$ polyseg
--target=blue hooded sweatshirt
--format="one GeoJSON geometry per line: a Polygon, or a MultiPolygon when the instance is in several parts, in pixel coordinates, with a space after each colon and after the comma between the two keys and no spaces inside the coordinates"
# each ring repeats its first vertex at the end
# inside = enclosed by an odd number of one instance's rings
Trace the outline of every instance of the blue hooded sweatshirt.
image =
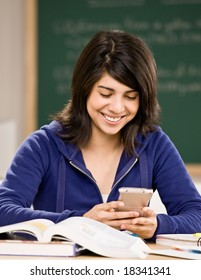
{"type": "MultiPolygon", "coordinates": [[[[54,121],[36,131],[27,138],[18,149],[4,180],[0,188],[0,226],[38,218],[44,218],[49,219],[56,223],[72,216],[81,216],[95,205],[103,203],[102,196],[96,183],[91,173],[86,167],[80,150],[73,145],[64,143],[57,133],[62,129],[58,122],[54,121]]],[[[167,214],[157,214],[158,227],[153,238],[158,234],[165,233],[188,233],[201,232],[201,197],[193,183],[177,150],[166,134],[158,127],[157,131],[148,133],[146,137],[139,134],[137,138],[139,144],[136,150],[136,155],[129,157],[123,152],[119,163],[114,182],[108,197],[108,202],[118,200],[119,194],[118,190],[121,186],[151,188],[158,191],[160,197],[167,210],[167,214]]]]}

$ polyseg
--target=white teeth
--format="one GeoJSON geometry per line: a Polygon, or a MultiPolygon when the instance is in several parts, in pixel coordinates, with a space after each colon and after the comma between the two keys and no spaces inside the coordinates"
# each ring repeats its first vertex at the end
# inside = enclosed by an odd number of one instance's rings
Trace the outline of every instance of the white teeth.
{"type": "Polygon", "coordinates": [[[121,118],[122,117],[114,118],[110,117],[105,115],[105,118],[110,121],[112,122],[116,122],[120,120],[121,118]]]}

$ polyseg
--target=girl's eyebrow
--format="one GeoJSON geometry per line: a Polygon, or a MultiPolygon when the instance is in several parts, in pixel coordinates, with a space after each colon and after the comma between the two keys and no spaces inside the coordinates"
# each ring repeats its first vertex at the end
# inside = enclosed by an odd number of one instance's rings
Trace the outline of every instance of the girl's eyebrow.
{"type": "Polygon", "coordinates": [[[111,88],[104,86],[100,86],[102,85],[98,86],[98,88],[102,88],[107,90],[115,92],[113,91],[116,91],[112,88],[111,88]]]}
{"type": "MultiPolygon", "coordinates": [[[[101,88],[114,92],[116,91],[112,88],[111,88],[104,86],[100,85],[100,86],[97,87],[99,88],[101,88]]],[[[136,90],[132,89],[126,91],[123,93],[129,93],[136,92],[136,90]]]]}

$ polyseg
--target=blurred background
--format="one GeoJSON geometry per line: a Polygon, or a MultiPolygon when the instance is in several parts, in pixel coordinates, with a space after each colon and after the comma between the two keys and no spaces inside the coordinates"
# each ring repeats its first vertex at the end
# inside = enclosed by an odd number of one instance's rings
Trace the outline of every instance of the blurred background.
{"type": "Polygon", "coordinates": [[[14,154],[19,145],[31,132],[50,121],[49,116],[62,108],[70,97],[70,82],[75,61],[84,46],[92,35],[101,29],[122,29],[140,36],[148,43],[155,57],[158,68],[158,97],[162,110],[161,125],[175,144],[195,181],[196,185],[201,189],[201,37],[201,0],[86,0],[0,0],[0,137],[0,177],[3,178],[14,154]]]}

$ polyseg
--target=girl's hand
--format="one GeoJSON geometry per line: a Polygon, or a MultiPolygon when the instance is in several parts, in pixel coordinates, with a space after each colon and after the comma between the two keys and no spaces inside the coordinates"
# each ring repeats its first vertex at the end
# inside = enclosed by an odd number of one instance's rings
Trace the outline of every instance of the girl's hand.
{"type": "Polygon", "coordinates": [[[133,219],[132,220],[131,224],[124,223],[121,225],[121,229],[124,230],[128,230],[138,235],[142,238],[146,239],[151,238],[154,234],[157,228],[157,222],[156,213],[148,207],[145,207],[142,209],[141,216],[133,219]]]}
{"type": "Polygon", "coordinates": [[[131,224],[134,218],[139,217],[139,213],[135,211],[131,211],[125,212],[121,211],[117,211],[119,207],[124,206],[124,203],[121,201],[111,201],[113,202],[104,203],[96,205],[90,210],[83,215],[85,217],[91,218],[95,220],[99,221],[117,229],[121,229],[122,224],[123,225],[127,225],[131,224]]]}

